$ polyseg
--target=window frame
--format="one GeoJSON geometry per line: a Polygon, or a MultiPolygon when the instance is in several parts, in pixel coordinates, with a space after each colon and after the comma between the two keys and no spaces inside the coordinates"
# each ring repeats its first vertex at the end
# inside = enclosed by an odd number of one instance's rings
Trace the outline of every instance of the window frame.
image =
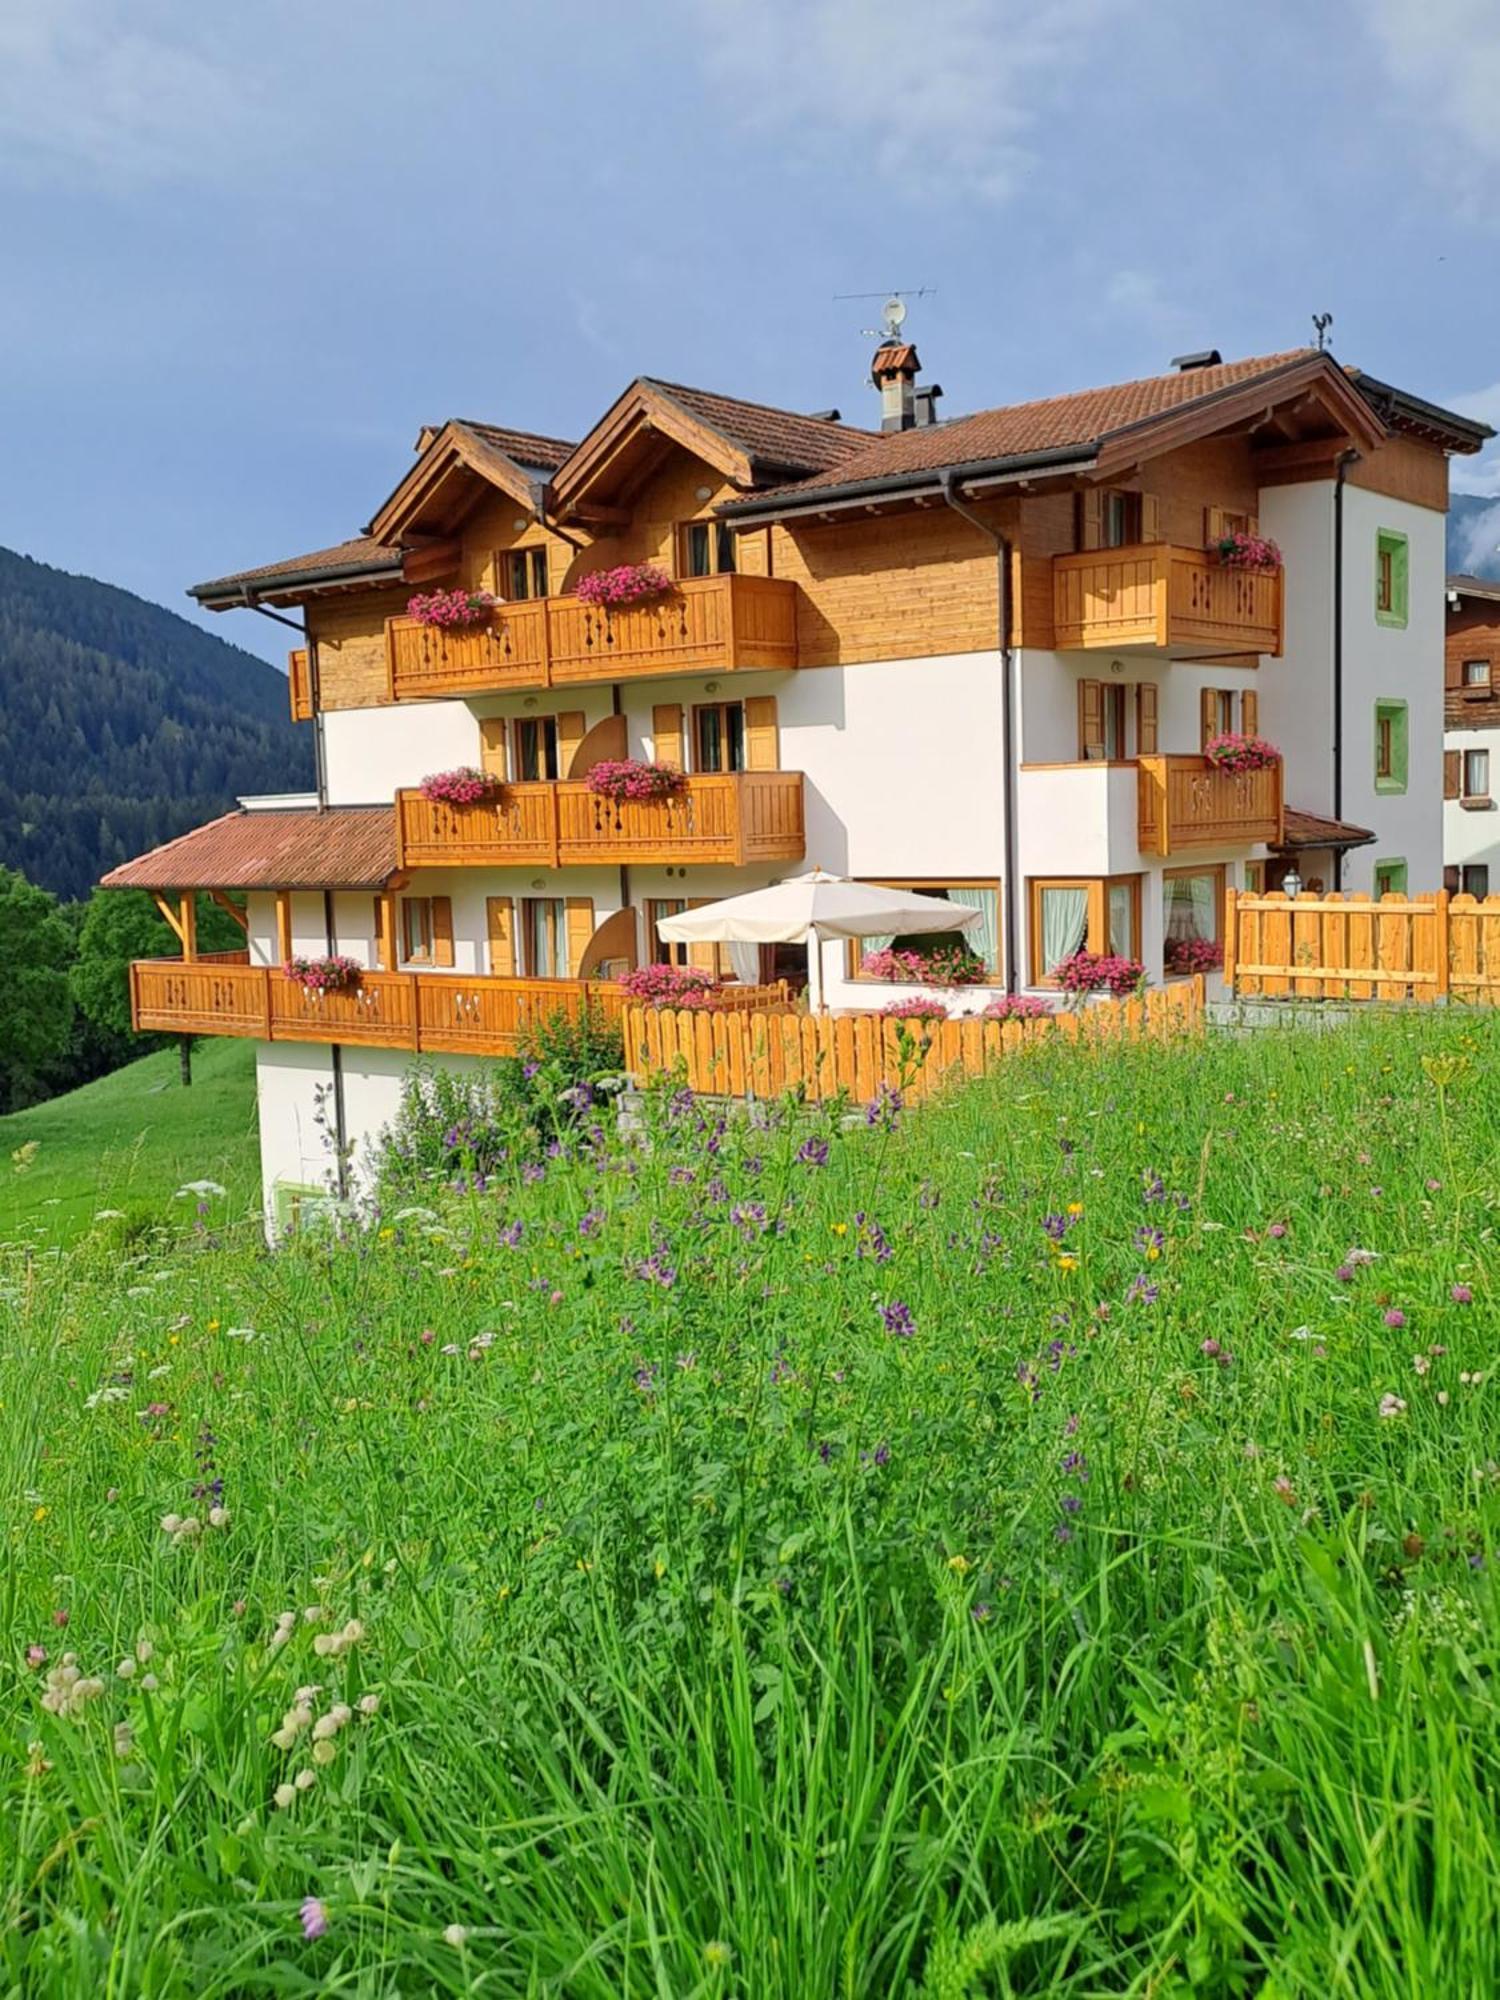
{"type": "MultiPolygon", "coordinates": [[[[856,879],[869,886],[931,894],[957,889],[973,889],[994,892],[996,937],[995,966],[987,968],[983,984],[994,985],[1004,979],[1004,925],[1000,878],[969,878],[957,875],[898,878],[883,875],[878,877],[862,876],[856,879]]],[[[867,940],[849,939],[847,979],[867,984],[884,985],[890,982],[873,980],[861,972],[860,966],[867,947],[867,940]]],[[[955,940],[965,940],[968,934],[965,930],[953,933],[955,940]]]]}
{"type": "Polygon", "coordinates": [[[1372,870],[1372,897],[1377,900],[1385,894],[1405,896],[1408,892],[1408,865],[1405,857],[1391,857],[1374,863],[1372,870]],[[1381,887],[1381,877],[1388,875],[1395,878],[1387,887],[1381,887]]]}
{"type": "Polygon", "coordinates": [[[1459,875],[1460,887],[1458,893],[1470,895],[1481,901],[1488,898],[1490,869],[1488,863],[1461,864],[1459,875]],[[1469,885],[1468,878],[1475,873],[1482,874],[1484,881],[1482,888],[1474,888],[1469,885]]]}
{"type": "Polygon", "coordinates": [[[1374,759],[1373,782],[1375,791],[1382,795],[1403,795],[1408,789],[1409,761],[1409,703],[1393,698],[1377,698],[1374,710],[1374,759]],[[1389,769],[1382,771],[1381,762],[1387,729],[1389,733],[1389,769]]]}
{"type": "Polygon", "coordinates": [[[1214,884],[1214,935],[1212,941],[1223,947],[1226,939],[1227,863],[1189,864],[1162,870],[1162,915],[1161,919],[1162,975],[1163,981],[1192,976],[1184,973],[1169,973],[1164,969],[1167,943],[1168,899],[1166,886],[1168,882],[1202,876],[1212,876],[1214,884]]]}
{"type": "Polygon", "coordinates": [[[1377,624],[1403,630],[1409,623],[1409,537],[1400,531],[1378,528],[1376,534],[1374,603],[1377,624]]]}
{"type": "Polygon", "coordinates": [[[536,715],[521,715],[512,718],[510,749],[510,768],[512,781],[517,783],[554,782],[562,777],[561,742],[557,713],[536,715]],[[555,768],[551,773],[541,770],[536,778],[527,777],[523,769],[522,732],[531,727],[542,731],[548,725],[551,730],[552,762],[555,768]]]}
{"type": "Polygon", "coordinates": [[[529,545],[524,547],[495,551],[496,594],[505,602],[526,602],[550,596],[549,551],[545,545],[529,545]],[[520,565],[522,588],[516,591],[513,565],[520,565]]]}
{"type": "Polygon", "coordinates": [[[684,942],[661,939],[656,927],[660,917],[685,913],[690,906],[685,897],[647,897],[644,903],[644,910],[649,953],[648,963],[667,964],[681,967],[689,964],[688,954],[690,947],[684,942]]]}
{"type": "Polygon", "coordinates": [[[676,537],[679,580],[700,580],[715,576],[737,573],[737,554],[733,530],[727,523],[711,518],[686,521],[679,524],[676,537]],[[707,567],[695,568],[693,552],[694,536],[704,535],[707,567]]]}
{"type": "Polygon", "coordinates": [[[1460,753],[1460,802],[1467,805],[1489,805],[1491,801],[1490,778],[1490,750],[1486,747],[1464,748],[1460,753]],[[1471,788],[1469,770],[1471,759],[1483,759],[1484,786],[1482,790],[1471,788]]]}
{"type": "Polygon", "coordinates": [[[1492,691],[1493,677],[1492,662],[1488,657],[1473,659],[1463,659],[1460,664],[1460,689],[1466,696],[1487,695],[1492,691]],[[1472,680],[1468,677],[1470,668],[1480,669],[1481,678],[1472,680]]]}
{"type": "Polygon", "coordinates": [[[403,896],[399,897],[400,909],[399,938],[401,964],[430,965],[435,963],[435,928],[433,912],[433,898],[429,895],[403,896]],[[413,917],[420,914],[418,927],[423,941],[413,949],[413,917]]]}
{"type": "Polygon", "coordinates": [[[1108,893],[1111,887],[1123,885],[1130,887],[1132,940],[1128,956],[1141,963],[1142,939],[1142,874],[1121,873],[1105,877],[1027,877],[1029,986],[1055,991],[1059,985],[1055,976],[1042,970],[1042,901],[1045,890],[1084,890],[1088,896],[1085,938],[1079,949],[1100,955],[1108,951],[1108,893]]]}
{"type": "Polygon", "coordinates": [[[567,898],[553,895],[531,895],[516,899],[519,914],[520,976],[532,979],[567,979],[568,958],[567,898]],[[563,968],[544,971],[537,968],[533,927],[534,912],[545,906],[557,912],[556,927],[552,939],[552,956],[563,968]]]}
{"type": "Polygon", "coordinates": [[[694,774],[717,775],[730,775],[748,770],[748,719],[744,697],[732,697],[719,700],[696,703],[692,705],[691,761],[694,774]],[[700,730],[702,717],[716,711],[720,719],[720,753],[728,748],[730,740],[728,717],[730,709],[739,711],[739,748],[741,761],[738,765],[722,762],[712,765],[703,762],[700,730]]]}
{"type": "Polygon", "coordinates": [[[1100,496],[1099,528],[1101,549],[1118,549],[1141,545],[1144,531],[1144,507],[1142,493],[1125,489],[1102,489],[1100,496]],[[1113,539],[1110,533],[1110,514],[1115,507],[1119,510],[1121,529],[1119,539],[1113,539]]]}

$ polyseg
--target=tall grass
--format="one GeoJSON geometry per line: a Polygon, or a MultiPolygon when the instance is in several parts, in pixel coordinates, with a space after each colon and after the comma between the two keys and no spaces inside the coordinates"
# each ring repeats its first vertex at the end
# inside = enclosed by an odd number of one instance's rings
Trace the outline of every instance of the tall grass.
{"type": "Polygon", "coordinates": [[[1500,1094],[1492,1023],[1456,1013],[1371,1018],[1341,1033],[1032,1053],[916,1115],[889,1105],[852,1133],[826,1114],[727,1122],[682,1096],[657,1103],[647,1146],[584,1137],[467,1195],[440,1192],[346,1244],[310,1239],[275,1257],[201,1236],[124,1255],[103,1229],[52,1271],[12,1270],[0,1364],[9,1650],[0,1702],[5,1981],[25,1994],[461,1993],[582,1996],[1149,1995],[1483,1996],[1500,1989],[1497,1709],[1494,1175],[1500,1094]],[[103,1689],[50,1714],[40,1699],[66,1651],[103,1689]],[[164,1532],[221,1502],[228,1525],[164,1532]]]}

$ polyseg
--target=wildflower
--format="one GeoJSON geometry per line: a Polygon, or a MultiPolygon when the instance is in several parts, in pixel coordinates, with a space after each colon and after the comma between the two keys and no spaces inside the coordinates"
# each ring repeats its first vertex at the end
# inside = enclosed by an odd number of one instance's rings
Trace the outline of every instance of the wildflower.
{"type": "Polygon", "coordinates": [[[309,1896],[303,1900],[300,1911],[304,1939],[310,1941],[320,1938],[327,1933],[328,1922],[325,1906],[317,1897],[309,1896]]]}
{"type": "Polygon", "coordinates": [[[469,1934],[465,1926],[454,1921],[446,1926],[442,1934],[445,1941],[451,1946],[457,1949],[462,1949],[466,1942],[469,1934]]]}
{"type": "Polygon", "coordinates": [[[337,1754],[336,1744],[328,1737],[313,1742],[311,1753],[313,1761],[316,1765],[326,1767],[335,1761],[337,1754]]]}
{"type": "Polygon", "coordinates": [[[1138,1300],[1147,1304],[1155,1303],[1159,1296],[1159,1286],[1149,1282],[1143,1272],[1134,1278],[1127,1289],[1126,1298],[1127,1304],[1138,1300]]]}
{"type": "Polygon", "coordinates": [[[1350,1283],[1354,1276],[1354,1268],[1347,1264],[1339,1265],[1335,1275],[1340,1283],[1350,1283]]]}
{"type": "Polygon", "coordinates": [[[1406,1316],[1404,1312],[1396,1308],[1388,1308],[1384,1315],[1384,1322],[1387,1327],[1394,1329],[1400,1329],[1406,1325],[1406,1316]]]}
{"type": "Polygon", "coordinates": [[[222,1529],[228,1526],[230,1517],[227,1509],[222,1506],[216,1506],[210,1509],[208,1516],[209,1525],[216,1529],[222,1529]]]}
{"type": "Polygon", "coordinates": [[[1296,1502],[1296,1491],[1290,1479],[1284,1474],[1276,1477],[1272,1482],[1272,1489],[1287,1506],[1293,1506],[1296,1502]]]}
{"type": "Polygon", "coordinates": [[[117,1677],[123,1680],[128,1680],[134,1677],[136,1671],[137,1661],[132,1657],[127,1656],[118,1663],[116,1670],[117,1677]]]}
{"type": "Polygon", "coordinates": [[[310,1768],[302,1768],[296,1775],[294,1782],[296,1789],[300,1792],[305,1792],[313,1788],[317,1782],[317,1772],[310,1768]]]}
{"type": "Polygon", "coordinates": [[[33,1644],[27,1647],[26,1657],[27,1665],[32,1669],[38,1668],[45,1663],[48,1657],[46,1648],[38,1644],[33,1644]]]}
{"type": "Polygon", "coordinates": [[[711,1969],[724,1969],[730,1964],[733,1956],[732,1949],[727,1943],[721,1940],[711,1940],[704,1947],[704,1961],[711,1969]]]}
{"type": "Polygon", "coordinates": [[[297,1794],[296,1787],[289,1781],[277,1785],[273,1794],[273,1802],[276,1809],[287,1810],[294,1804],[297,1794]]]}
{"type": "Polygon", "coordinates": [[[1266,1230],[1266,1234],[1269,1238],[1278,1240],[1284,1238],[1288,1232],[1287,1224],[1280,1222],[1276,1222],[1269,1225],[1266,1230]]]}
{"type": "Polygon", "coordinates": [[[1413,1355],[1413,1368],[1419,1377],[1425,1377],[1429,1372],[1431,1363],[1429,1357],[1424,1354],[1413,1355]]]}
{"type": "Polygon", "coordinates": [[[378,1711],[380,1703],[380,1696],[375,1693],[370,1693],[361,1697],[358,1704],[359,1713],[366,1719],[372,1718],[378,1711]]]}
{"type": "Polygon", "coordinates": [[[961,1576],[967,1573],[971,1566],[967,1557],[960,1553],[954,1555],[948,1559],[948,1568],[961,1576]]]}
{"type": "Polygon", "coordinates": [[[914,1317],[909,1306],[905,1302],[897,1300],[877,1308],[886,1332],[899,1338],[911,1338],[916,1330],[914,1317]]]}
{"type": "Polygon", "coordinates": [[[971,1616],[976,1623],[983,1624],[989,1622],[993,1614],[991,1605],[985,1601],[978,1601],[971,1608],[971,1616]]]}
{"type": "Polygon", "coordinates": [[[1404,1413],[1407,1407],[1403,1398],[1393,1393],[1387,1392],[1381,1399],[1379,1406],[1379,1415],[1385,1419],[1391,1419],[1404,1413]]]}
{"type": "Polygon", "coordinates": [[[1472,1302],[1473,1296],[1472,1289],[1466,1284],[1455,1284],[1451,1287],[1450,1294],[1451,1301],[1456,1304],[1466,1305],[1472,1302]]]}
{"type": "Polygon", "coordinates": [[[799,1163],[810,1168],[821,1168],[827,1164],[829,1156],[829,1142],[823,1137],[810,1137],[802,1144],[797,1153],[796,1158],[799,1163]]]}

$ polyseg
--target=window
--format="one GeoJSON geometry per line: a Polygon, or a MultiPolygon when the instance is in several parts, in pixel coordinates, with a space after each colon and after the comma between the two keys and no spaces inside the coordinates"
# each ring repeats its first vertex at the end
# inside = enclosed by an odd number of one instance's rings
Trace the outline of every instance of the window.
{"type": "Polygon", "coordinates": [[[1142,538],[1141,494],[1106,490],[1101,496],[1100,545],[1104,547],[1124,547],[1139,543],[1142,538]]]}
{"type": "Polygon", "coordinates": [[[851,941],[850,974],[855,976],[864,955],[889,947],[916,950],[940,948],[962,942],[980,958],[988,975],[999,976],[1002,969],[999,933],[999,882],[982,883],[902,878],[881,878],[877,886],[939,897],[980,911],[980,921],[959,932],[871,936],[851,941]]]}
{"type": "Polygon", "coordinates": [[[1157,751],[1158,689],[1155,683],[1130,683],[1111,681],[1084,680],[1078,683],[1079,761],[1127,761],[1138,755],[1152,755],[1157,751]]]}
{"type": "Polygon", "coordinates": [[[543,547],[496,552],[495,569],[498,594],[510,602],[548,596],[549,592],[548,565],[548,551],[543,547]]]}
{"type": "Polygon", "coordinates": [[[1377,898],[1389,894],[1405,894],[1407,889],[1407,864],[1403,858],[1377,862],[1374,867],[1374,893],[1377,898]]]}
{"type": "Polygon", "coordinates": [[[1382,701],[1375,703],[1374,779],[1376,792],[1385,793],[1404,793],[1407,788],[1408,756],[1408,705],[1403,701],[1382,701]]]}
{"type": "Polygon", "coordinates": [[[557,779],[560,775],[557,719],[551,716],[517,718],[514,728],[514,771],[517,782],[531,782],[557,779]]]}
{"type": "Polygon", "coordinates": [[[693,578],[734,572],[736,565],[734,536],[728,525],[718,522],[692,522],[684,525],[680,533],[682,571],[685,576],[693,578]]]}
{"type": "Polygon", "coordinates": [[[568,972],[566,906],[563,898],[532,898],[522,900],[523,976],[541,979],[557,979],[566,977],[568,972]]]}
{"type": "Polygon", "coordinates": [[[1489,895],[1489,868],[1487,864],[1468,864],[1461,869],[1461,884],[1463,893],[1482,899],[1489,895]]]}
{"type": "Polygon", "coordinates": [[[1464,753],[1462,770],[1463,776],[1462,798],[1466,801],[1489,803],[1489,751],[1485,749],[1471,749],[1464,753]]]}
{"type": "Polygon", "coordinates": [[[689,964],[687,944],[679,942],[671,942],[661,938],[657,926],[661,919],[677,915],[685,911],[688,907],[685,899],[649,899],[645,906],[648,962],[683,966],[689,964]]]}
{"type": "Polygon", "coordinates": [[[1375,589],[1375,609],[1378,622],[1387,626],[1406,627],[1408,620],[1408,541],[1406,535],[1381,529],[1377,535],[1375,589]]]}
{"type": "Polygon", "coordinates": [[[405,961],[415,963],[432,962],[434,954],[433,900],[429,897],[405,897],[401,903],[401,932],[402,956],[405,961]]]}
{"type": "Polygon", "coordinates": [[[1491,684],[1491,662],[1487,659],[1474,659],[1461,662],[1461,684],[1465,690],[1489,691],[1491,684]]]}
{"type": "Polygon", "coordinates": [[[1213,962],[1222,962],[1222,916],[1224,901],[1225,871],[1222,865],[1216,867],[1167,871],[1163,879],[1163,974],[1209,970],[1213,962]]]}
{"type": "Polygon", "coordinates": [[[1200,690],[1200,749],[1206,749],[1208,743],[1216,736],[1238,732],[1252,736],[1258,734],[1258,692],[1250,689],[1238,690],[1205,687],[1200,690]]]}
{"type": "Polygon", "coordinates": [[[704,773],[722,773],[739,772],[746,769],[746,723],[744,703],[735,701],[701,705],[694,710],[694,761],[696,771],[704,773]]]}
{"type": "Polygon", "coordinates": [[[1050,984],[1057,964],[1081,950],[1139,958],[1140,946],[1140,877],[1129,876],[1112,878],[1033,879],[1030,885],[1031,980],[1033,984],[1050,984]]]}

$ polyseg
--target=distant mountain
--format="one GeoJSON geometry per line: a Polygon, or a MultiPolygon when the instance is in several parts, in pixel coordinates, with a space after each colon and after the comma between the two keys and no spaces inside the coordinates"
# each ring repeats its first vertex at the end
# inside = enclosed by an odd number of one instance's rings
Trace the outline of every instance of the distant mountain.
{"type": "Polygon", "coordinates": [[[66,573],[0,547],[0,860],[65,898],[82,898],[107,868],[229,808],[238,794],[304,789],[313,781],[309,729],[291,724],[285,677],[262,660],[203,631],[180,616],[112,585],[66,573]]]}
{"type": "Polygon", "coordinates": [[[1448,570],[1500,580],[1500,500],[1473,495],[1454,493],[1451,498],[1447,532],[1447,558],[1448,570]]]}

